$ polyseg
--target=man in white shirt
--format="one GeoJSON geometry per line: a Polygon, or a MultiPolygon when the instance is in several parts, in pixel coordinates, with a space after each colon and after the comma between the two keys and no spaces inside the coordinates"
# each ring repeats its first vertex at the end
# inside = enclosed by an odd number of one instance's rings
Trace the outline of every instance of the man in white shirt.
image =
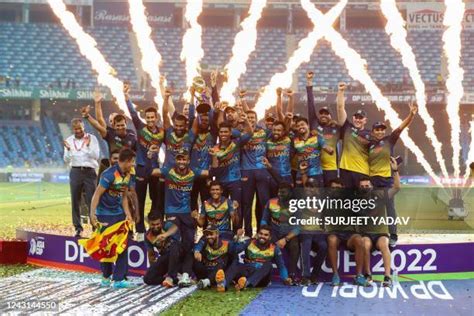
{"type": "Polygon", "coordinates": [[[83,189],[85,193],[86,205],[90,207],[92,197],[96,188],[97,177],[96,172],[100,151],[97,138],[93,135],[85,133],[83,121],[76,118],[71,121],[72,129],[74,134],[67,138],[64,142],[64,161],[71,167],[70,174],[70,184],[72,208],[72,218],[76,233],[75,236],[80,237],[83,230],[81,223],[80,210],[80,202],[83,189]]]}

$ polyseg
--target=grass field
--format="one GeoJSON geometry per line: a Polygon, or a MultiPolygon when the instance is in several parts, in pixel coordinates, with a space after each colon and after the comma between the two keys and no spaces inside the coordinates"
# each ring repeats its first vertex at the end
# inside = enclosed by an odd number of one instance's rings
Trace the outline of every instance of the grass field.
{"type": "MultiPolygon", "coordinates": [[[[65,234],[73,234],[71,219],[69,185],[65,184],[39,183],[0,183],[0,239],[10,239],[15,237],[15,228],[29,228],[60,231],[65,234]]],[[[396,207],[400,216],[410,216],[412,220],[409,226],[401,228],[400,232],[408,232],[414,230],[450,230],[460,232],[473,232],[474,223],[473,216],[469,216],[466,221],[448,221],[446,207],[447,195],[435,189],[404,187],[397,196],[396,207]]],[[[199,291],[188,297],[168,310],[164,315],[214,315],[219,314],[236,315],[251,301],[258,295],[259,289],[242,292],[237,294],[233,291],[223,294],[212,291],[199,291]]],[[[0,266],[0,277],[7,276],[29,270],[35,267],[25,265],[15,266],[0,266]]],[[[473,193],[466,198],[466,208],[474,205],[473,193]]],[[[410,276],[415,279],[440,278],[440,276],[418,275],[420,276],[410,276]]],[[[448,278],[466,278],[466,274],[446,276],[448,278]]]]}

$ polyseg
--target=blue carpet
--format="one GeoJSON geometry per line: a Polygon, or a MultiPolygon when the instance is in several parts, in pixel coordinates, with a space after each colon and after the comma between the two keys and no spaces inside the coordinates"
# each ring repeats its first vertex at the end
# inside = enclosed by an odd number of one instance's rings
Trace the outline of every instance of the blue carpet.
{"type": "Polygon", "coordinates": [[[243,310],[242,315],[306,315],[310,314],[327,315],[381,315],[473,315],[474,305],[472,294],[474,290],[474,280],[451,280],[449,281],[435,281],[403,282],[389,290],[382,288],[379,282],[370,287],[364,288],[346,284],[342,286],[333,288],[328,283],[304,287],[287,287],[279,283],[275,283],[262,291],[260,295],[243,310]]]}

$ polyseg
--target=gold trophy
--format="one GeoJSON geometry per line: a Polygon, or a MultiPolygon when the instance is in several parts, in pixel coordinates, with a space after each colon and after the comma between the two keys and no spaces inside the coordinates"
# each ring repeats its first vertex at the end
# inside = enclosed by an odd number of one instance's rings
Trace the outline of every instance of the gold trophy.
{"type": "Polygon", "coordinates": [[[206,88],[206,84],[204,79],[200,76],[193,77],[193,81],[192,85],[194,89],[195,98],[197,99],[199,103],[196,108],[196,111],[201,114],[201,113],[205,113],[209,112],[210,108],[211,108],[205,96],[206,88]]]}

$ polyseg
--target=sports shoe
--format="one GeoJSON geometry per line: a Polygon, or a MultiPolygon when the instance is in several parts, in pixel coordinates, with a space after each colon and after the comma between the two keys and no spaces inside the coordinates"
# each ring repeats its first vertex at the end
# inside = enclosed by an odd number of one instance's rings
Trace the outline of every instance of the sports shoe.
{"type": "Polygon", "coordinates": [[[168,288],[170,288],[174,286],[174,283],[172,278],[168,277],[167,276],[163,282],[162,281],[162,286],[168,288]]]}
{"type": "Polygon", "coordinates": [[[391,280],[390,276],[384,276],[384,281],[383,279],[382,286],[385,287],[392,287],[392,278],[391,280]]]}
{"type": "Polygon", "coordinates": [[[247,285],[247,281],[246,277],[240,277],[236,285],[235,284],[235,289],[238,291],[245,289],[246,285],[247,285]]]}
{"type": "Polygon", "coordinates": [[[365,280],[366,278],[367,283],[371,284],[373,281],[372,275],[370,274],[364,274],[365,280]]]}
{"type": "Polygon", "coordinates": [[[393,248],[396,247],[398,239],[398,236],[395,234],[391,234],[389,240],[389,247],[393,248]]]}
{"type": "Polygon", "coordinates": [[[301,280],[300,285],[303,286],[307,286],[311,285],[312,282],[311,281],[309,278],[303,277],[301,280]]]}
{"type": "Polygon", "coordinates": [[[183,273],[179,281],[178,282],[178,286],[182,288],[183,287],[187,287],[191,286],[191,281],[189,276],[188,273],[183,273]]]}
{"type": "Polygon", "coordinates": [[[336,273],[334,273],[332,278],[331,285],[332,286],[337,286],[341,285],[341,283],[339,275],[336,273]]]}
{"type": "Polygon", "coordinates": [[[363,286],[368,286],[369,284],[364,276],[365,275],[359,274],[354,278],[353,284],[354,282],[354,285],[363,286]]]}
{"type": "Polygon", "coordinates": [[[218,292],[225,292],[225,274],[223,269],[219,269],[216,273],[215,279],[216,283],[216,288],[218,292]]]}
{"type": "Polygon", "coordinates": [[[111,282],[110,278],[105,278],[103,277],[100,284],[101,287],[110,287],[111,283],[111,282]]]}
{"type": "Polygon", "coordinates": [[[198,281],[197,286],[198,289],[202,290],[206,288],[210,287],[210,280],[206,278],[207,279],[202,279],[198,281]]]}
{"type": "Polygon", "coordinates": [[[134,237],[135,241],[138,242],[144,242],[144,233],[136,233],[134,237]]]}
{"type": "Polygon", "coordinates": [[[120,280],[122,281],[114,281],[113,286],[113,288],[131,288],[136,286],[132,284],[125,280],[120,280]]]}
{"type": "Polygon", "coordinates": [[[316,276],[311,276],[310,280],[311,282],[311,284],[318,284],[319,283],[316,276]]]}

